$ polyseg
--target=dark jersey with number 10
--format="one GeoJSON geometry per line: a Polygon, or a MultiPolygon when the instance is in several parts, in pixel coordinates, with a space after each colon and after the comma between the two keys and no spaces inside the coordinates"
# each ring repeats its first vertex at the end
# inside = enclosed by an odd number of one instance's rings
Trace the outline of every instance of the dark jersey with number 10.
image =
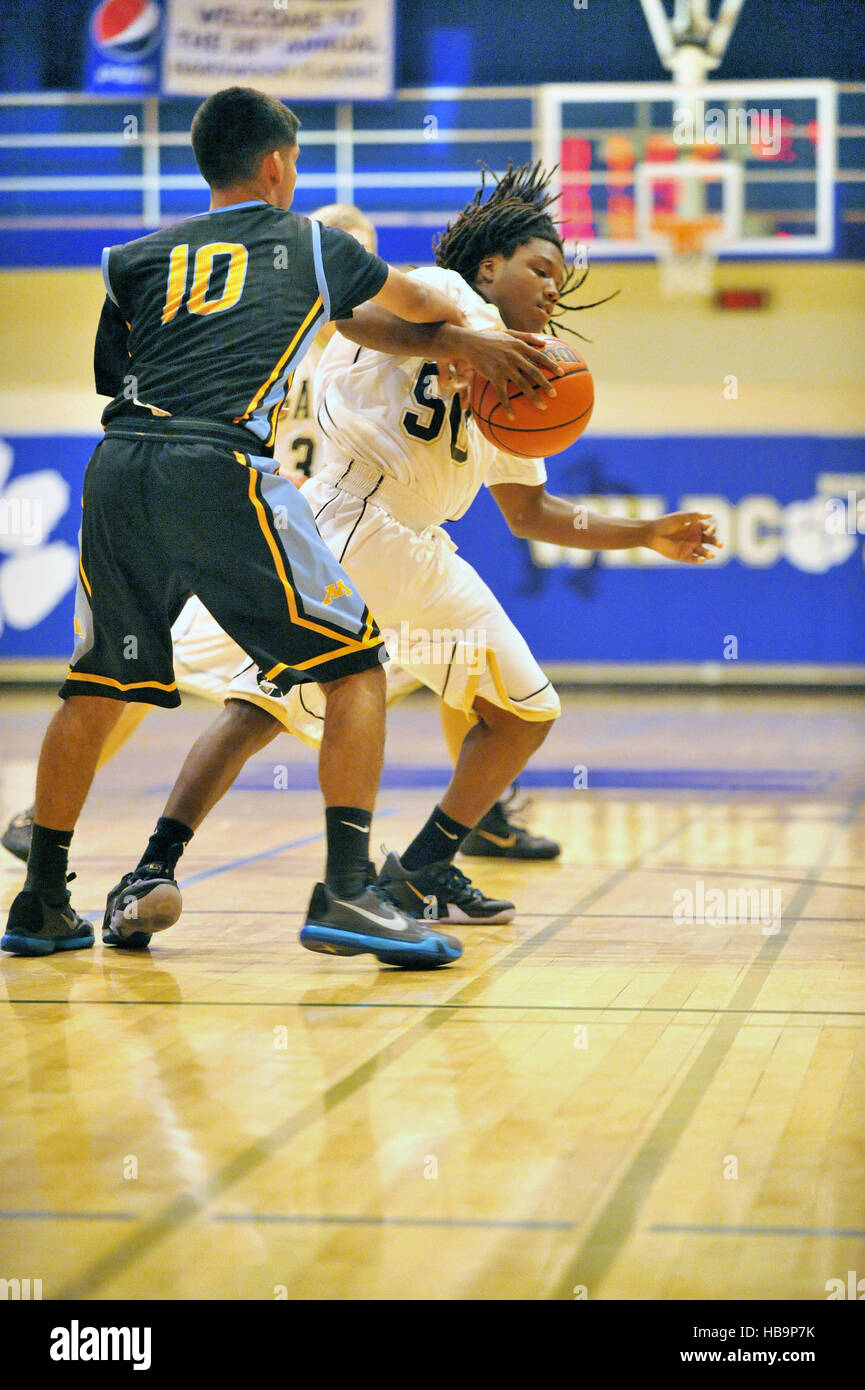
{"type": "Polygon", "coordinates": [[[258,442],[257,452],[271,453],[277,420],[291,375],[324,321],[350,317],[353,308],[378,294],[387,277],[388,267],[380,258],[365,251],[350,234],[256,200],[202,214],[103,253],[103,272],[107,293],[96,341],[95,368],[97,392],[115,397],[103,412],[103,425],[134,415],[160,413],[248,429],[258,442]]]}

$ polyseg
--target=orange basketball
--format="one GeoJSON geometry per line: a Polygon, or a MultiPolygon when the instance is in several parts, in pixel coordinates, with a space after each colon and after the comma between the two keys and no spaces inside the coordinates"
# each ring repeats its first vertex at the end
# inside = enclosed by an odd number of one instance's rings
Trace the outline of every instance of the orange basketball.
{"type": "Polygon", "coordinates": [[[593,379],[585,361],[570,345],[552,337],[545,337],[545,352],[551,360],[550,370],[544,373],[555,383],[556,397],[544,397],[548,408],[543,412],[512,382],[508,382],[508,395],[515,418],[509,419],[490,382],[478,375],[474,379],[471,405],[473,417],[483,435],[499,449],[520,457],[543,457],[557,454],[569,446],[583,433],[590,419],[594,402],[593,379]],[[557,376],[552,363],[560,364],[565,368],[563,376],[557,376]]]}

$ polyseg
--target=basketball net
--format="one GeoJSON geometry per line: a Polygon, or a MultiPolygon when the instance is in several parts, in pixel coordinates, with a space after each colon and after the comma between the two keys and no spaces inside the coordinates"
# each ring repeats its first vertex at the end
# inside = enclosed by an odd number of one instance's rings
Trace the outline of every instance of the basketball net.
{"type": "Polygon", "coordinates": [[[715,240],[724,229],[721,219],[709,216],[687,217],[674,213],[656,213],[652,220],[652,229],[656,241],[660,273],[660,293],[666,297],[692,296],[697,297],[710,297],[714,286],[714,273],[717,260],[715,240]]]}

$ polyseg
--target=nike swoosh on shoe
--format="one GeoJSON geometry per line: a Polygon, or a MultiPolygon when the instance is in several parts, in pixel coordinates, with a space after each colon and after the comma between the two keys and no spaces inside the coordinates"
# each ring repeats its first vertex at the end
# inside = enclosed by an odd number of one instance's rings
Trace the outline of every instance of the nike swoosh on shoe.
{"type": "Polygon", "coordinates": [[[512,832],[508,837],[502,837],[486,830],[477,830],[476,832],[492,843],[502,848],[512,848],[516,843],[517,838],[516,833],[512,832]]]}
{"type": "Polygon", "coordinates": [[[333,897],[332,901],[362,915],[374,923],[389,930],[401,932],[407,930],[412,924],[395,915],[390,918],[383,918],[350,902],[333,897]]]}

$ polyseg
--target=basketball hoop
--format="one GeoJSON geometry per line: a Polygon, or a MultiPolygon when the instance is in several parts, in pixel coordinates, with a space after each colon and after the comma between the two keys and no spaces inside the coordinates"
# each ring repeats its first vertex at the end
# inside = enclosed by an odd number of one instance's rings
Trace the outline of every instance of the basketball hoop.
{"type": "Polygon", "coordinates": [[[661,268],[661,293],[669,297],[681,295],[711,295],[714,271],[720,248],[734,241],[740,235],[743,211],[742,169],[738,162],[721,160],[706,161],[688,158],[676,162],[648,160],[637,166],[635,173],[636,226],[638,237],[655,251],[661,268]],[[705,189],[709,182],[720,184],[721,206],[718,212],[707,211],[705,189]],[[658,206],[658,192],[671,189],[667,194],[668,206],[658,206]]]}
{"type": "Polygon", "coordinates": [[[656,245],[661,273],[660,282],[661,293],[668,297],[687,295],[708,297],[713,290],[718,241],[723,238],[724,224],[721,218],[709,216],[688,218],[677,214],[657,212],[653,215],[651,225],[652,238],[656,245]]]}

